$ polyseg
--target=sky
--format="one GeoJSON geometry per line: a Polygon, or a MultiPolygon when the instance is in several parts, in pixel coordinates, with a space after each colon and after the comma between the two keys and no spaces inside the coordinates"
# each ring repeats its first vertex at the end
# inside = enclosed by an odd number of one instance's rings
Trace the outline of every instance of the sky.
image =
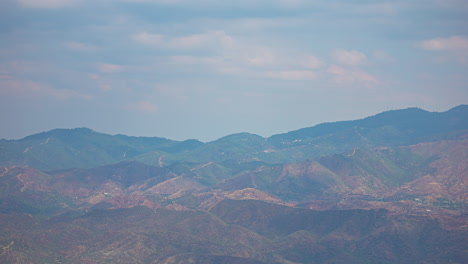
{"type": "Polygon", "coordinates": [[[468,0],[402,0],[382,1],[360,0],[333,1],[327,0],[45,0],[0,0],[0,138],[15,139],[57,128],[87,127],[102,133],[163,137],[175,140],[196,139],[206,142],[234,133],[247,132],[266,137],[326,122],[359,119],[388,110],[417,107],[430,111],[444,111],[468,101],[468,0]]]}

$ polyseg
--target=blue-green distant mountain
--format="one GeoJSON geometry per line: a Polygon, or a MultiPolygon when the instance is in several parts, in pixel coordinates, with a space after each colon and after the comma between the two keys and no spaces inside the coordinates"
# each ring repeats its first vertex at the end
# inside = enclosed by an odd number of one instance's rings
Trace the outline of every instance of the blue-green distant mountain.
{"type": "Polygon", "coordinates": [[[153,165],[163,166],[179,162],[233,162],[238,163],[254,161],[262,161],[273,164],[302,161],[329,154],[340,153],[359,148],[394,147],[444,139],[455,139],[465,136],[468,130],[468,105],[461,105],[444,112],[430,112],[416,108],[389,111],[359,120],[326,123],[264,138],[246,132],[227,136],[211,142],[205,143],[195,140],[177,141],[156,137],[133,137],[121,135],[109,135],[96,132],[86,128],[68,129],[58,129],[29,136],[19,140],[0,140],[0,165],[25,165],[44,170],[52,170],[76,167],[87,168],[128,160],[134,160],[153,165]]]}
{"type": "Polygon", "coordinates": [[[5,165],[25,165],[44,170],[49,170],[79,167],[80,168],[89,168],[101,165],[109,164],[132,158],[139,155],[150,152],[173,153],[182,152],[196,148],[204,144],[196,140],[177,141],[156,137],[131,137],[123,135],[110,135],[99,133],[87,128],[78,128],[74,129],[58,129],[29,136],[19,140],[0,140],[0,164],[5,165]]]}
{"type": "Polygon", "coordinates": [[[296,153],[302,153],[303,157],[311,155],[315,157],[326,154],[339,153],[358,148],[393,147],[416,144],[422,142],[434,141],[444,139],[453,139],[463,137],[466,133],[468,129],[468,105],[461,105],[444,112],[430,112],[417,108],[411,108],[400,110],[394,110],[385,112],[359,120],[328,123],[320,124],[312,127],[300,129],[283,134],[274,135],[269,138],[268,142],[280,150],[296,149],[296,153]]]}
{"type": "Polygon", "coordinates": [[[468,129],[468,105],[461,105],[444,112],[430,112],[417,108],[411,108],[400,110],[394,110],[385,112],[359,120],[351,121],[345,121],[330,123],[324,123],[313,127],[305,128],[283,134],[275,135],[268,139],[273,145],[286,146],[298,141],[317,139],[324,137],[330,137],[343,140],[363,140],[362,144],[366,144],[394,146],[412,144],[424,140],[434,139],[438,137],[447,137],[446,133],[468,129]],[[347,139],[340,137],[344,134],[349,134],[347,139]]]}

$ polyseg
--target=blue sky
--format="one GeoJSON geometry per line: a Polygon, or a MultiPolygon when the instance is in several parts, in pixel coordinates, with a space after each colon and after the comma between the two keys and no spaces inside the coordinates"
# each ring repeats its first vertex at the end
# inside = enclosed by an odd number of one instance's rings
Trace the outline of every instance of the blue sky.
{"type": "Polygon", "coordinates": [[[311,126],[323,122],[358,119],[390,109],[418,107],[431,111],[445,111],[457,105],[468,103],[468,0],[405,0],[381,1],[359,0],[340,1],[318,0],[223,0],[1,0],[0,8],[0,138],[13,139],[56,128],[88,127],[99,132],[140,136],[156,136],[179,140],[194,138],[204,141],[210,141],[232,133],[248,132],[266,136],[311,126]]]}

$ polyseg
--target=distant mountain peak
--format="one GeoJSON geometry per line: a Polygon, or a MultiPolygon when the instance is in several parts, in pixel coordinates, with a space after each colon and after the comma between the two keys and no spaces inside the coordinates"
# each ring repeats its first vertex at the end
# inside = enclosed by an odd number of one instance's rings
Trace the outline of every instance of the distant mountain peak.
{"type": "Polygon", "coordinates": [[[468,105],[464,104],[454,107],[447,111],[448,112],[468,112],[468,105]]]}
{"type": "Polygon", "coordinates": [[[246,139],[244,140],[253,139],[262,139],[264,138],[258,135],[246,132],[241,132],[239,133],[232,134],[222,137],[215,141],[233,140],[239,140],[246,139]]]}
{"type": "Polygon", "coordinates": [[[48,137],[53,136],[57,136],[75,134],[80,134],[99,133],[89,128],[83,127],[79,127],[81,128],[60,128],[54,129],[47,131],[42,132],[32,135],[28,136],[22,139],[30,139],[48,137]]]}

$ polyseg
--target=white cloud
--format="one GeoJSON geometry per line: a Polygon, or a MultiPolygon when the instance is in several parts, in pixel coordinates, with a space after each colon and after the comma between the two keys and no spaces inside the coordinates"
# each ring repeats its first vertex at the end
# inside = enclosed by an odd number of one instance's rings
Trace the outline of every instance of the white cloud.
{"type": "Polygon", "coordinates": [[[256,66],[269,66],[278,64],[278,56],[271,49],[265,48],[253,48],[252,50],[248,50],[248,46],[247,48],[243,50],[239,50],[242,55],[241,58],[243,62],[249,65],[256,66]]]}
{"type": "Polygon", "coordinates": [[[144,32],[134,35],[133,38],[134,40],[140,43],[148,45],[160,45],[164,43],[163,38],[164,40],[164,36],[159,34],[152,34],[144,32]]]}
{"type": "Polygon", "coordinates": [[[164,100],[178,101],[176,102],[181,103],[187,102],[190,98],[190,92],[193,88],[194,87],[181,86],[170,84],[159,83],[154,86],[154,91],[156,91],[158,95],[159,98],[164,98],[164,100]]]}
{"type": "Polygon", "coordinates": [[[348,85],[356,83],[375,84],[379,83],[378,79],[369,73],[358,69],[346,69],[342,67],[335,65],[330,65],[326,71],[328,73],[332,75],[332,79],[335,83],[339,84],[348,85]]]}
{"type": "Polygon", "coordinates": [[[420,44],[423,49],[428,50],[452,51],[458,52],[461,51],[465,52],[468,51],[468,39],[462,36],[451,36],[453,37],[445,38],[438,38],[422,41],[420,44]]]}
{"type": "Polygon", "coordinates": [[[83,94],[78,92],[74,90],[66,89],[58,89],[51,87],[47,85],[36,82],[27,80],[18,80],[10,78],[0,78],[0,94],[4,96],[8,96],[41,97],[39,96],[48,97],[52,97],[61,100],[65,100],[73,98],[80,99],[84,99],[88,100],[93,98],[93,96],[87,94],[83,94]]]}
{"type": "Polygon", "coordinates": [[[104,73],[112,73],[120,71],[123,69],[123,66],[114,64],[100,63],[102,64],[98,64],[98,70],[104,73]]]}
{"type": "Polygon", "coordinates": [[[81,51],[86,51],[84,52],[92,51],[96,51],[97,49],[97,47],[92,45],[87,44],[78,42],[66,42],[65,45],[68,48],[72,50],[81,51]]]}
{"type": "Polygon", "coordinates": [[[378,60],[380,61],[387,62],[392,62],[396,60],[395,58],[384,51],[380,50],[375,50],[373,53],[373,57],[378,60]]]}
{"type": "Polygon", "coordinates": [[[171,57],[170,61],[175,64],[192,66],[195,65],[206,66],[218,73],[230,75],[237,75],[247,77],[255,77],[288,80],[313,80],[317,79],[317,72],[309,70],[316,69],[324,64],[317,59],[310,59],[316,57],[310,56],[305,56],[305,59],[297,58],[291,58],[281,57],[281,54],[273,53],[259,54],[252,56],[234,52],[228,55],[208,57],[196,56],[175,56],[171,57]]]}
{"type": "Polygon", "coordinates": [[[277,5],[281,7],[298,7],[303,6],[306,1],[304,0],[242,0],[227,0],[223,1],[213,0],[118,0],[124,2],[140,2],[168,5],[182,5],[189,6],[187,5],[204,6],[202,5],[217,6],[222,5],[226,3],[230,6],[255,7],[256,7],[268,4],[272,4],[277,5]]]}
{"type": "Polygon", "coordinates": [[[170,58],[170,62],[176,64],[190,65],[193,64],[216,64],[221,61],[220,60],[219,58],[213,57],[192,56],[191,56],[171,56],[170,58]]]}
{"type": "Polygon", "coordinates": [[[112,90],[112,87],[108,80],[107,80],[101,76],[97,74],[89,73],[88,76],[89,78],[95,81],[100,90],[104,91],[108,91],[112,90]]]}
{"type": "Polygon", "coordinates": [[[367,58],[365,54],[361,52],[354,50],[346,51],[348,50],[337,49],[332,55],[332,56],[337,63],[344,65],[351,65],[353,66],[360,65],[366,62],[367,58]]]}
{"type": "Polygon", "coordinates": [[[436,4],[438,7],[455,9],[455,10],[459,11],[462,10],[467,11],[468,9],[468,2],[465,0],[432,0],[432,2],[436,4]]]}
{"type": "Polygon", "coordinates": [[[289,80],[315,80],[317,77],[317,73],[313,71],[301,70],[293,70],[289,71],[272,71],[264,73],[264,76],[270,78],[274,79],[289,80]]]}
{"type": "Polygon", "coordinates": [[[305,2],[304,0],[277,0],[277,1],[280,6],[291,7],[298,7],[302,6],[305,2]]]}
{"type": "Polygon", "coordinates": [[[207,31],[207,32],[198,34],[194,34],[182,36],[177,36],[177,37],[158,34],[153,34],[145,32],[139,33],[133,36],[133,39],[138,42],[143,44],[150,45],[162,48],[177,49],[207,49],[223,47],[228,46],[232,42],[232,38],[223,31],[207,31]]]}
{"type": "MultiPolygon", "coordinates": [[[[468,62],[468,38],[461,36],[453,36],[446,38],[438,38],[427,40],[420,42],[420,47],[425,50],[434,51],[441,51],[449,53],[452,56],[454,56],[454,59],[460,63],[467,64],[468,62]]],[[[452,60],[449,58],[438,58],[437,61],[447,61],[452,60]]]]}
{"type": "Polygon", "coordinates": [[[257,32],[271,29],[275,29],[290,28],[301,25],[305,23],[304,19],[288,17],[286,18],[246,18],[224,19],[213,19],[205,20],[205,22],[219,25],[223,28],[227,29],[231,32],[243,32],[241,33],[250,32],[257,32]]]}
{"type": "Polygon", "coordinates": [[[76,3],[80,2],[80,0],[17,0],[22,6],[32,8],[58,8],[63,7],[70,6],[76,3]]]}
{"type": "Polygon", "coordinates": [[[134,102],[127,105],[127,109],[134,111],[146,113],[155,113],[159,110],[158,109],[157,105],[147,101],[137,101],[139,102],[134,102]]]}
{"type": "Polygon", "coordinates": [[[141,3],[146,3],[165,4],[169,5],[174,4],[178,4],[194,2],[204,3],[214,1],[212,0],[194,0],[190,1],[186,0],[117,0],[121,2],[141,3]]]}
{"type": "Polygon", "coordinates": [[[306,55],[302,64],[306,67],[312,69],[318,69],[322,67],[324,63],[319,59],[317,57],[310,55],[307,56],[306,55]]]}
{"type": "Polygon", "coordinates": [[[262,45],[260,41],[252,41],[252,39],[235,38],[224,31],[217,31],[211,30],[203,33],[180,36],[171,36],[159,34],[141,33],[134,35],[133,39],[139,43],[153,46],[159,48],[167,49],[171,48],[185,54],[169,56],[169,63],[188,67],[178,67],[179,70],[188,69],[193,72],[193,65],[204,66],[211,71],[223,74],[244,76],[246,77],[269,78],[287,80],[315,80],[318,74],[310,69],[316,70],[324,66],[323,62],[313,55],[287,50],[279,50],[266,45],[262,45]],[[208,52],[205,56],[195,55],[200,48],[208,52]],[[189,51],[194,52],[193,55],[184,55],[189,51]]]}
{"type": "Polygon", "coordinates": [[[228,35],[223,31],[207,31],[209,32],[199,34],[195,34],[174,38],[169,42],[171,46],[179,48],[187,49],[194,48],[226,47],[232,44],[232,37],[228,35]]]}
{"type": "Polygon", "coordinates": [[[354,9],[355,12],[363,13],[380,14],[393,15],[397,13],[398,13],[399,9],[403,8],[402,4],[400,3],[386,2],[382,3],[375,3],[367,4],[360,6],[355,6],[354,9]]]}

